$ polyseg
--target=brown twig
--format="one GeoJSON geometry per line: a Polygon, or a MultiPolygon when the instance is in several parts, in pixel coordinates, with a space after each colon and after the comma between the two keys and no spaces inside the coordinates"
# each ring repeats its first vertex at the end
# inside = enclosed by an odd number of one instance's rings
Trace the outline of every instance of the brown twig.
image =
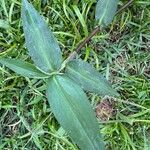
{"type": "Polygon", "coordinates": [[[89,34],[89,36],[84,39],[77,47],[75,50],[75,51],[72,52],[67,59],[68,60],[72,60],[75,56],[76,54],[80,52],[80,51],[85,45],[86,44],[90,41],[93,36],[97,34],[100,30],[100,26],[96,26],[98,27],[95,27],[93,31],[89,34]]]}
{"type": "Polygon", "coordinates": [[[116,15],[117,15],[127,8],[132,4],[134,0],[131,0],[129,1],[122,6],[116,13],[116,15]]]}
{"type": "MultiPolygon", "coordinates": [[[[66,62],[67,62],[75,58],[75,57],[80,51],[92,38],[94,36],[99,32],[100,32],[100,26],[96,26],[98,27],[95,27],[92,31],[88,36],[89,37],[87,37],[80,43],[79,44],[75,50],[71,53],[65,61],[66,62]]],[[[116,15],[117,15],[123,11],[125,9],[130,6],[130,4],[135,0],[131,0],[129,1],[122,6],[116,13],[116,15]]]]}

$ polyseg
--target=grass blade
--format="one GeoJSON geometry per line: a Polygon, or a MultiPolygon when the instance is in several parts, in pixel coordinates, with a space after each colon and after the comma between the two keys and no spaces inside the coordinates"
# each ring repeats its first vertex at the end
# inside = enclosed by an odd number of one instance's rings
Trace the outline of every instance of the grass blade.
{"type": "Polygon", "coordinates": [[[0,28],[7,29],[9,28],[9,25],[7,21],[0,19],[0,28]]]}

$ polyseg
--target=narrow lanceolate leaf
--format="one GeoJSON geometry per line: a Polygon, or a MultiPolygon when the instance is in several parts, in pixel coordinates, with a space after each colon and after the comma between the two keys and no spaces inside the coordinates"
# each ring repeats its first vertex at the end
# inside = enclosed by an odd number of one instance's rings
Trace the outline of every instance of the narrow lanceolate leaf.
{"type": "Polygon", "coordinates": [[[58,75],[49,79],[48,84],[47,92],[48,100],[50,104],[52,111],[58,121],[74,142],[78,145],[81,150],[103,150],[104,146],[101,140],[97,121],[95,115],[85,94],[79,86],[69,78],[65,76],[62,76],[58,75]]]}
{"type": "Polygon", "coordinates": [[[118,94],[111,86],[105,78],[89,64],[88,63],[81,60],[72,60],[74,61],[70,61],[66,67],[66,74],[73,80],[77,83],[85,90],[96,93],[102,95],[117,96],[118,94]]]}
{"type": "Polygon", "coordinates": [[[0,64],[7,66],[9,68],[15,72],[25,77],[34,78],[46,78],[50,77],[48,75],[43,73],[39,70],[33,65],[27,62],[15,59],[3,58],[0,59],[0,64]]]}
{"type": "Polygon", "coordinates": [[[98,20],[99,25],[104,26],[106,26],[112,22],[113,18],[115,15],[117,9],[118,1],[120,0],[98,0],[96,7],[96,13],[95,17],[97,22],[98,20]]]}
{"type": "Polygon", "coordinates": [[[26,47],[28,48],[30,56],[31,56],[35,64],[41,69],[46,72],[48,72],[59,69],[61,64],[61,52],[58,44],[53,34],[48,27],[45,22],[42,16],[41,17],[37,11],[36,11],[32,5],[27,2],[27,0],[23,0],[22,7],[22,13],[23,27],[25,35],[26,47]]]}

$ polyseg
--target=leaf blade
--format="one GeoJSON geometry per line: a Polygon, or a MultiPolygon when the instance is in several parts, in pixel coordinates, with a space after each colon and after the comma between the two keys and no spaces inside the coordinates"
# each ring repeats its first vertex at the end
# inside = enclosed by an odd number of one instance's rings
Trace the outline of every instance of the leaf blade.
{"type": "Polygon", "coordinates": [[[57,77],[50,78],[48,82],[48,86],[47,93],[48,99],[51,106],[52,111],[57,119],[61,125],[70,136],[75,143],[83,150],[101,150],[103,149],[103,145],[100,141],[100,136],[98,132],[99,130],[97,121],[93,111],[92,110],[85,94],[80,87],[67,77],[63,76],[55,76],[57,77]]]}
{"type": "Polygon", "coordinates": [[[9,28],[9,23],[7,21],[0,19],[0,28],[7,29],[9,28]]]}
{"type": "Polygon", "coordinates": [[[6,66],[17,73],[25,77],[34,78],[47,78],[50,77],[46,74],[45,74],[39,70],[33,65],[27,62],[20,60],[16,59],[2,58],[0,59],[0,63],[6,66]]]}
{"type": "Polygon", "coordinates": [[[97,22],[98,20],[98,24],[102,26],[106,26],[110,24],[112,22],[113,18],[115,15],[117,8],[117,7],[119,0],[98,0],[96,7],[96,11],[95,18],[97,22]]]}
{"type": "Polygon", "coordinates": [[[46,24],[42,16],[39,15],[39,14],[34,8],[27,0],[23,0],[22,7],[22,15],[23,27],[25,35],[26,45],[28,49],[29,53],[33,60],[36,65],[42,70],[46,72],[54,71],[59,69],[61,65],[61,60],[62,58],[60,48],[53,34],[46,24]]]}
{"type": "Polygon", "coordinates": [[[73,60],[68,63],[66,67],[66,73],[70,78],[76,82],[85,90],[99,94],[103,95],[103,96],[107,95],[112,96],[118,96],[118,93],[113,89],[111,87],[107,80],[97,71],[88,63],[81,60],[73,60]]]}

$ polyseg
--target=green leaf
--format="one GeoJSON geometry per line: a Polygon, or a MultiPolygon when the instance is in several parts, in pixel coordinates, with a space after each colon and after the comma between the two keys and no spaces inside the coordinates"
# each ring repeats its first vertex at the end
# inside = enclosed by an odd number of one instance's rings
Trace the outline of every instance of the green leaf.
{"type": "Polygon", "coordinates": [[[103,150],[104,146],[102,142],[100,137],[98,123],[96,119],[95,115],[85,94],[81,88],[69,78],[65,76],[56,75],[49,79],[48,84],[47,92],[48,100],[51,106],[52,111],[54,114],[56,118],[63,128],[69,135],[72,139],[79,147],[82,150],[103,150]]]}
{"type": "Polygon", "coordinates": [[[42,16],[41,17],[37,11],[36,11],[32,5],[27,2],[27,0],[23,0],[22,7],[22,13],[23,27],[25,35],[26,45],[29,51],[29,53],[33,60],[36,65],[42,70],[46,72],[57,70],[60,68],[62,59],[60,48],[53,34],[48,27],[45,22],[42,16]]]}
{"type": "Polygon", "coordinates": [[[0,19],[0,28],[7,29],[9,28],[9,25],[7,21],[0,19]]]}
{"type": "Polygon", "coordinates": [[[118,96],[118,94],[111,86],[105,78],[89,64],[88,63],[81,60],[73,60],[68,63],[66,67],[66,74],[77,83],[85,90],[96,93],[101,95],[118,96]]]}
{"type": "Polygon", "coordinates": [[[96,7],[96,13],[95,17],[97,22],[98,20],[99,24],[99,25],[103,26],[107,26],[108,25],[112,22],[113,18],[115,15],[117,8],[117,7],[119,0],[98,0],[96,7]]]}
{"type": "Polygon", "coordinates": [[[15,72],[25,77],[34,78],[46,78],[50,77],[48,75],[43,73],[39,70],[33,65],[27,62],[15,59],[4,58],[0,58],[0,63],[6,66],[15,72]]]}

